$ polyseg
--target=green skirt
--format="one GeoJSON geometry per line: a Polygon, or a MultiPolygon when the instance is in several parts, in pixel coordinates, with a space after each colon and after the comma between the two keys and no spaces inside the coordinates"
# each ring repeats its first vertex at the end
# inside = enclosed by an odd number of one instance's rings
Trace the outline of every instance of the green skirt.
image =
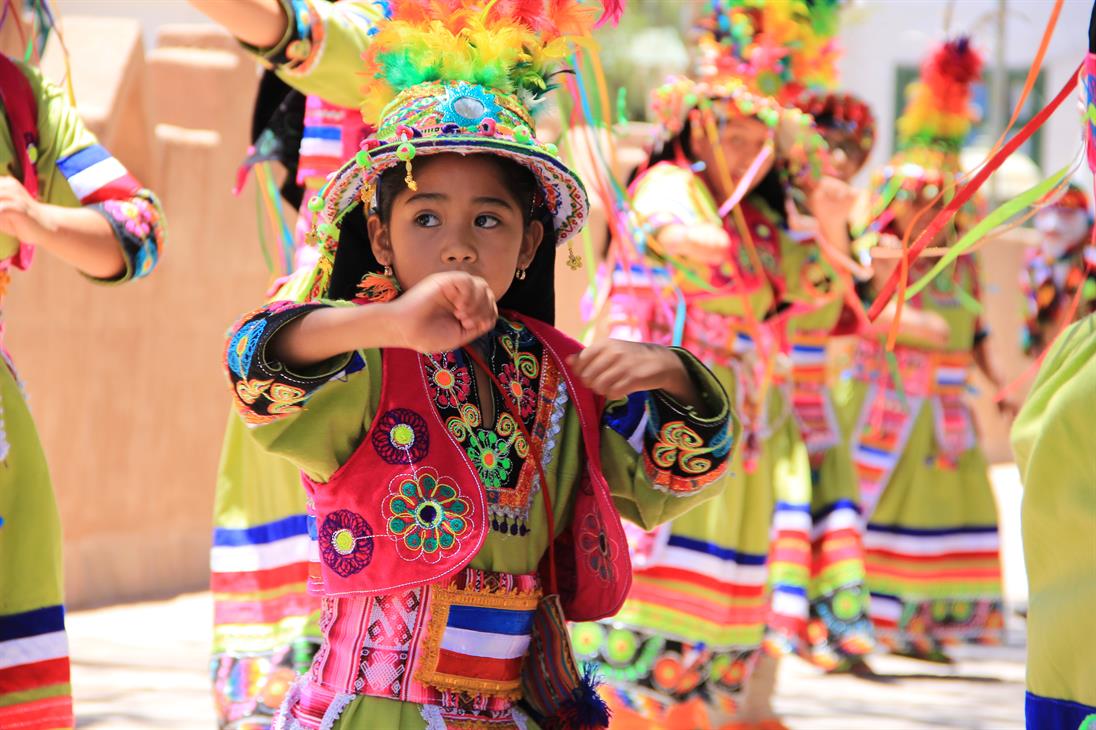
{"type": "MultiPolygon", "coordinates": [[[[891,650],[931,653],[946,645],[960,642],[997,643],[1003,632],[1003,605],[997,512],[986,461],[979,447],[968,449],[953,460],[940,459],[932,398],[926,398],[913,418],[912,428],[897,454],[897,462],[872,512],[865,515],[864,543],[871,616],[879,640],[891,650]]],[[[844,383],[838,394],[840,408],[856,422],[867,407],[869,384],[854,380],[844,383]]]]}
{"type": "Polygon", "coordinates": [[[874,646],[873,628],[869,616],[869,595],[867,587],[862,528],[856,476],[849,450],[849,438],[854,426],[841,409],[836,409],[839,422],[841,443],[823,454],[812,465],[810,513],[811,524],[809,582],[806,594],[810,604],[808,621],[795,648],[805,658],[824,669],[834,669],[871,652],[874,646]]]}
{"type": "Polygon", "coordinates": [[[1077,726],[1077,717],[1096,712],[1096,632],[1091,631],[1096,595],[1096,458],[1093,454],[1091,431],[1096,398],[1096,317],[1090,316],[1065,331],[1049,352],[1012,430],[1013,448],[1025,488],[1021,510],[1024,556],[1029,588],[1027,678],[1029,727],[1054,727],[1077,726]]]}
{"type": "Polygon", "coordinates": [[[0,728],[17,727],[23,730],[73,727],[69,656],[64,624],[61,525],[45,457],[20,385],[5,355],[0,362],[0,660],[18,656],[17,664],[0,661],[0,728]]]}

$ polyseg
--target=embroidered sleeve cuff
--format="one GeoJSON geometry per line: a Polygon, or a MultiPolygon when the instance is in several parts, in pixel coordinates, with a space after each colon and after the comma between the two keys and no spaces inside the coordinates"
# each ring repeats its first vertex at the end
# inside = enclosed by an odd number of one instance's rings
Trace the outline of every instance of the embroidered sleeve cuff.
{"type": "Polygon", "coordinates": [[[288,71],[303,72],[318,55],[323,39],[323,22],[317,10],[309,0],[278,0],[288,21],[286,33],[280,41],[271,48],[263,49],[241,43],[245,49],[254,54],[269,68],[277,68],[288,71]]]}
{"type": "Polygon", "coordinates": [[[159,201],[152,192],[142,188],[133,197],[122,200],[107,200],[89,207],[102,215],[112,227],[122,253],[126,269],[117,277],[106,279],[90,277],[95,282],[115,284],[146,277],[154,269],[159,259],[165,236],[162,212],[159,201]]]}
{"type": "Polygon", "coordinates": [[[267,345],[282,327],[314,310],[328,305],[314,303],[298,304],[287,302],[274,302],[244,317],[231,331],[227,345],[225,366],[234,391],[235,401],[246,423],[257,425],[272,422],[300,411],[315,391],[339,374],[349,369],[353,361],[361,357],[354,352],[319,364],[301,372],[291,370],[268,353],[267,345]]]}
{"type": "Polygon", "coordinates": [[[718,380],[692,355],[683,349],[673,348],[687,369],[701,396],[701,408],[684,405],[662,391],[651,391],[646,395],[646,425],[643,447],[644,462],[648,477],[655,488],[677,496],[688,496],[712,484],[724,474],[735,438],[734,426],[729,400],[718,380]]]}

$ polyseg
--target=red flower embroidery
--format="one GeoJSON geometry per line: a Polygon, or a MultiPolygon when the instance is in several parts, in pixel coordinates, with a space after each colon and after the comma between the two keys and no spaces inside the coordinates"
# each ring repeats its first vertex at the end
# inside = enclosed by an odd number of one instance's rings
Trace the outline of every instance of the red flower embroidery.
{"type": "Polygon", "coordinates": [[[507,396],[513,405],[519,409],[521,418],[526,420],[532,417],[536,403],[536,391],[530,384],[528,378],[521,374],[513,364],[507,364],[503,368],[500,378],[500,382],[507,396]]]}
{"type": "Polygon", "coordinates": [[[579,549],[585,554],[590,569],[604,581],[610,581],[613,576],[613,568],[617,553],[617,546],[609,541],[599,520],[595,514],[589,513],[584,516],[579,529],[578,540],[579,549]]]}
{"type": "Polygon", "coordinates": [[[470,390],[471,378],[468,369],[457,364],[455,356],[451,353],[442,353],[426,356],[426,369],[430,394],[440,408],[456,408],[467,399],[470,390]]]}

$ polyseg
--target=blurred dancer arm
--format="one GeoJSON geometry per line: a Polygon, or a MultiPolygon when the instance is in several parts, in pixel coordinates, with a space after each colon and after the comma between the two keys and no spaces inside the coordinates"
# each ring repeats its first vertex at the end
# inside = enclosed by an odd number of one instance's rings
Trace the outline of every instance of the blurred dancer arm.
{"type": "Polygon", "coordinates": [[[223,26],[266,66],[275,70],[282,80],[302,93],[319,96],[329,103],[354,109],[361,103],[360,82],[355,75],[361,64],[361,58],[377,25],[386,16],[386,5],[378,0],[342,0],[338,2],[318,0],[189,0],[193,6],[223,26]]]}
{"type": "Polygon", "coordinates": [[[211,19],[221,25],[243,43],[259,48],[270,48],[275,46],[286,37],[289,21],[285,10],[278,0],[190,0],[191,5],[211,19]]]}
{"type": "Polygon", "coordinates": [[[38,71],[20,65],[38,102],[38,139],[37,150],[38,195],[35,199],[14,177],[0,177],[0,238],[7,238],[0,247],[13,250],[15,240],[39,246],[97,281],[116,283],[148,275],[157,262],[164,237],[160,204],[89,132],[61,89],[44,80],[38,71]]]}
{"type": "Polygon", "coordinates": [[[723,263],[729,256],[730,238],[724,229],[714,205],[697,177],[689,170],[667,163],[660,163],[649,169],[634,182],[632,190],[632,207],[650,236],[649,243],[655,252],[686,265],[699,263],[714,266],[723,263]]]}

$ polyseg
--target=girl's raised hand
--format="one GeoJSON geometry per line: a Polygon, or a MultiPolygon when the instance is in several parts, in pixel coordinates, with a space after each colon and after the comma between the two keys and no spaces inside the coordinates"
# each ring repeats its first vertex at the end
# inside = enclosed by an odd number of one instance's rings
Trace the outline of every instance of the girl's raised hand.
{"type": "Polygon", "coordinates": [[[456,349],[465,345],[486,333],[494,326],[498,316],[496,300],[485,279],[463,272],[454,271],[435,274],[427,277],[409,289],[391,304],[400,346],[424,353],[442,352],[456,349]]]}

